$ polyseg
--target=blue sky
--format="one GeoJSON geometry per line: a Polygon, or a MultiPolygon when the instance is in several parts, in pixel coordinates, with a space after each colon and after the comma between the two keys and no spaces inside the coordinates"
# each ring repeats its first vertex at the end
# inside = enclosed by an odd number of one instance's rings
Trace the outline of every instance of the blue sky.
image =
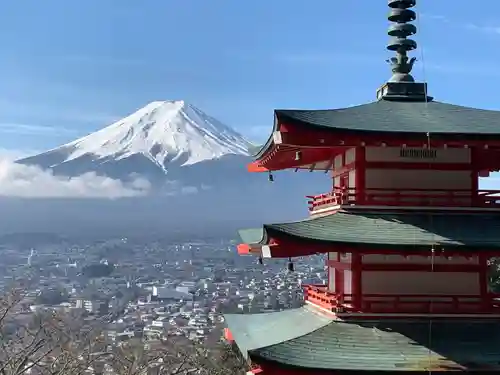
{"type": "MultiPolygon", "coordinates": [[[[328,108],[354,105],[373,100],[376,88],[391,75],[385,59],[392,55],[384,49],[387,41],[387,0],[332,1],[266,0],[241,1],[215,0],[91,0],[79,1],[57,0],[5,1],[0,12],[0,148],[15,150],[41,150],[53,147],[100,128],[154,100],[185,99],[255,140],[263,140],[271,129],[274,107],[328,108]]],[[[498,101],[500,45],[500,1],[481,0],[481,8],[468,1],[457,1],[451,7],[449,1],[419,0],[418,10],[421,15],[416,39],[421,47],[414,55],[420,60],[415,67],[415,77],[428,79],[431,94],[438,100],[492,109],[500,109],[498,101]]]]}

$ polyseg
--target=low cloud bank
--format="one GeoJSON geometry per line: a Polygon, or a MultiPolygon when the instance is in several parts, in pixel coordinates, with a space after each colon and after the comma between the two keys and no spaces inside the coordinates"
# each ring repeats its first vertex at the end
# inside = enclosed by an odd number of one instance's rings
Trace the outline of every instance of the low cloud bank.
{"type": "Polygon", "coordinates": [[[44,170],[35,166],[28,166],[15,163],[10,157],[1,155],[0,158],[0,196],[31,198],[102,198],[115,199],[125,197],[143,196],[148,194],[151,188],[151,184],[146,179],[139,177],[135,178],[128,182],[124,182],[103,176],[99,176],[94,173],[86,173],[76,177],[70,177],[56,176],[49,170],[44,170]]]}

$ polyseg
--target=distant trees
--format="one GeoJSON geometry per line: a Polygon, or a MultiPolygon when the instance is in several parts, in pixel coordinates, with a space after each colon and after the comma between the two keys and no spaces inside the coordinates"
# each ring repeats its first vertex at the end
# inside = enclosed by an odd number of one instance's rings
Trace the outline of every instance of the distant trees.
{"type": "Polygon", "coordinates": [[[491,258],[488,265],[489,267],[489,276],[488,274],[489,280],[489,287],[491,291],[496,293],[500,293],[500,258],[491,258]]]}
{"type": "Polygon", "coordinates": [[[48,305],[57,305],[64,302],[68,302],[68,294],[66,290],[59,288],[52,289],[43,289],[38,295],[35,300],[37,304],[48,305]]]}
{"type": "Polygon", "coordinates": [[[89,278],[93,278],[106,277],[110,276],[114,269],[114,265],[111,263],[101,263],[97,264],[94,264],[83,267],[82,272],[83,275],[89,278]]]}
{"type": "Polygon", "coordinates": [[[182,337],[169,337],[165,340],[147,341],[132,339],[116,346],[112,346],[107,342],[105,333],[106,321],[97,319],[85,319],[68,314],[49,311],[42,312],[35,315],[23,313],[19,307],[24,297],[23,290],[16,289],[0,297],[0,375],[70,375],[104,374],[135,375],[181,375],[194,374],[209,375],[213,374],[226,375],[243,374],[246,369],[246,363],[231,346],[223,344],[216,335],[212,335],[201,345],[190,341],[182,337]]]}

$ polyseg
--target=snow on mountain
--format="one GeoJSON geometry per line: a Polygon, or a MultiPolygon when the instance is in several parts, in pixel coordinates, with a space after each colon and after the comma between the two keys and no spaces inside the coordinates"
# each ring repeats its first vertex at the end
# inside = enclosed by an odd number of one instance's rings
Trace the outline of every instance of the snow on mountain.
{"type": "Polygon", "coordinates": [[[162,168],[168,162],[174,162],[183,158],[181,165],[190,165],[206,160],[216,159],[228,154],[248,155],[249,142],[233,130],[195,107],[182,101],[161,101],[151,103],[125,118],[101,130],[63,146],[75,149],[65,161],[75,159],[89,153],[95,155],[99,158],[107,158],[111,157],[117,160],[122,159],[134,154],[142,154],[162,168]]]}
{"type": "MultiPolygon", "coordinates": [[[[34,165],[50,170],[57,176],[83,177],[89,172],[127,182],[134,182],[138,176],[146,178],[151,188],[146,196],[140,195],[140,202],[133,198],[113,201],[103,200],[40,199],[27,201],[0,199],[0,208],[4,214],[0,231],[15,231],[18,227],[35,231],[58,231],[62,228],[69,231],[104,233],[111,229],[121,233],[162,233],[166,230],[180,230],[198,228],[205,233],[211,228],[222,225],[226,230],[237,225],[241,227],[267,221],[295,220],[307,214],[306,195],[329,191],[332,181],[322,173],[295,173],[291,171],[276,174],[274,182],[270,183],[266,174],[248,172],[246,166],[251,160],[247,150],[252,145],[234,130],[183,101],[152,102],[125,118],[101,130],[49,151],[17,161],[23,164],[34,165]],[[49,211],[51,220],[46,219],[49,211]]],[[[88,174],[90,186],[99,185],[103,180],[88,174]]],[[[73,186],[78,179],[62,179],[73,186]]],[[[43,181],[38,185],[43,189],[43,181]]]]}
{"type": "Polygon", "coordinates": [[[240,134],[194,106],[180,100],[178,101],[161,101],[153,102],[115,123],[91,134],[46,152],[18,161],[24,164],[33,164],[65,174],[74,174],[92,171],[121,176],[124,172],[149,175],[154,170],[164,175],[172,169],[191,166],[199,163],[220,159],[227,156],[249,157],[248,149],[253,145],[240,134]],[[119,169],[121,173],[113,173],[119,169]]]}

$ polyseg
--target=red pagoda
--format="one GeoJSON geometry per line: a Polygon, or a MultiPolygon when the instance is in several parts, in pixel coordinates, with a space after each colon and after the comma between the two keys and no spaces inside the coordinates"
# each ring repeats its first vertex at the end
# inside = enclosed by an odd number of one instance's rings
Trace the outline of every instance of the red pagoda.
{"type": "Polygon", "coordinates": [[[431,373],[443,371],[500,372],[500,304],[488,286],[488,260],[500,254],[500,192],[479,190],[478,179],[500,169],[500,112],[469,108],[435,101],[427,93],[427,84],[416,82],[410,74],[415,60],[406,55],[418,45],[408,37],[416,33],[414,7],[417,0],[388,0],[391,41],[386,48],[396,54],[388,61],[394,75],[377,90],[376,102],[354,107],[329,110],[276,110],[272,135],[249,166],[249,171],[270,173],[290,168],[332,172],[332,191],[309,198],[310,216],[302,221],[265,225],[261,228],[239,231],[244,244],[238,246],[239,254],[254,254],[261,258],[289,258],[327,253],[328,285],[305,285],[304,307],[274,313],[225,315],[228,335],[251,365],[251,373],[276,374],[391,372],[431,373]]]}

